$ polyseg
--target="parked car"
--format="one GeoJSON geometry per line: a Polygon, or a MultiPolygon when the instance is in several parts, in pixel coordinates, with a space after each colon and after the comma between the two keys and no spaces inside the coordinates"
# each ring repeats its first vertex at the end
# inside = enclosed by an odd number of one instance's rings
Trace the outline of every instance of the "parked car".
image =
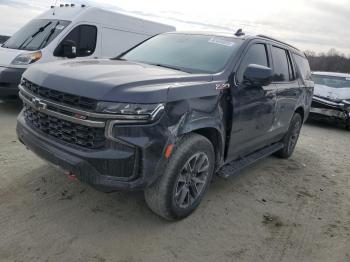
{"type": "Polygon", "coordinates": [[[66,5],[62,5],[59,7],[53,7],[28,23],[3,44],[0,48],[0,96],[16,95],[22,74],[29,67],[34,64],[43,63],[70,58],[82,58],[86,59],[107,58],[114,57],[143,41],[157,34],[175,30],[174,27],[145,20],[134,17],[97,8],[84,6],[66,5]]]}
{"type": "Polygon", "coordinates": [[[350,130],[350,74],[335,73],[327,72],[314,72],[312,76],[315,83],[315,88],[311,111],[311,116],[313,119],[324,120],[329,120],[343,124],[345,124],[346,128],[350,130]]]}
{"type": "Polygon", "coordinates": [[[232,34],[180,32],[173,32],[156,36],[114,59],[87,61],[49,63],[44,66],[36,65],[26,71],[20,86],[20,96],[24,103],[24,108],[18,118],[17,132],[20,140],[30,149],[38,155],[72,174],[82,181],[86,182],[103,191],[144,189],[146,202],[155,213],[167,219],[180,219],[189,215],[199,204],[208,188],[214,174],[226,177],[236,174],[243,168],[268,155],[275,154],[283,158],[291,157],[297,142],[301,127],[308,116],[313,96],[313,84],[307,59],[299,50],[283,42],[263,36],[236,36],[232,34]]]}

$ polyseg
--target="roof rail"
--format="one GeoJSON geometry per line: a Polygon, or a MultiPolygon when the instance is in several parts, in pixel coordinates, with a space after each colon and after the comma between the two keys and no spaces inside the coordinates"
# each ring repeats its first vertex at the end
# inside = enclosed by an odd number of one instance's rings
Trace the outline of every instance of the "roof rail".
{"type": "Polygon", "coordinates": [[[287,43],[279,40],[272,37],[271,37],[264,35],[256,35],[259,37],[275,41],[276,42],[283,44],[295,49],[300,52],[301,52],[299,49],[294,46],[287,43]]]}

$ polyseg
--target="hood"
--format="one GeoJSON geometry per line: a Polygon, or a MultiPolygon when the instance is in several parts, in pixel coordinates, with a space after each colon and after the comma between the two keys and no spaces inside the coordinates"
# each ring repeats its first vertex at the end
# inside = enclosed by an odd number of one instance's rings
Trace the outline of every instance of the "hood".
{"type": "Polygon", "coordinates": [[[342,100],[346,100],[350,99],[350,87],[339,88],[335,88],[324,85],[320,85],[316,84],[315,87],[314,91],[314,95],[321,97],[326,98],[337,101],[342,100]]]}
{"type": "Polygon", "coordinates": [[[38,85],[55,90],[67,93],[86,97],[101,101],[140,103],[155,103],[166,102],[169,87],[178,83],[191,83],[199,81],[212,81],[212,75],[195,75],[171,69],[134,62],[113,60],[82,60],[73,62],[57,62],[35,65],[31,67],[25,72],[24,77],[30,81],[38,85]]]}
{"type": "Polygon", "coordinates": [[[25,53],[29,53],[29,51],[23,50],[12,49],[0,47],[0,66],[6,67],[10,66],[12,61],[19,55],[25,53]]]}

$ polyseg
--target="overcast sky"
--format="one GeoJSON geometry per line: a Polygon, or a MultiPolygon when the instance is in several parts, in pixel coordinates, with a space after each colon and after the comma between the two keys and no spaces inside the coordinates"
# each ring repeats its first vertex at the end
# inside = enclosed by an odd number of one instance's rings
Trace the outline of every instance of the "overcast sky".
{"type": "MultiPolygon", "coordinates": [[[[269,35],[291,43],[303,50],[312,50],[318,52],[326,52],[333,47],[350,56],[350,0],[245,0],[241,1],[225,0],[204,1],[188,0],[149,0],[145,1],[127,0],[83,0],[79,1],[69,0],[63,3],[84,3],[93,6],[103,7],[157,21],[164,22],[174,25],[180,30],[207,30],[234,31],[239,28],[243,28],[248,33],[269,35]]],[[[0,34],[11,35],[20,27],[53,4],[56,0],[0,0],[0,34]]],[[[58,4],[63,2],[58,0],[58,4]]]]}

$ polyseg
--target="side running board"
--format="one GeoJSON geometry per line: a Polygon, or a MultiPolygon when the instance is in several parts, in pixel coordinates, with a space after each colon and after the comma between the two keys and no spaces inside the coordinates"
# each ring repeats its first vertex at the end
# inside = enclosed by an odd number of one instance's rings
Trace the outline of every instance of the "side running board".
{"type": "Polygon", "coordinates": [[[284,147],[285,146],[281,143],[277,143],[267,147],[266,147],[252,154],[245,157],[231,162],[222,167],[217,173],[218,176],[226,178],[236,175],[243,169],[262,159],[267,157],[278,151],[284,147]]]}

